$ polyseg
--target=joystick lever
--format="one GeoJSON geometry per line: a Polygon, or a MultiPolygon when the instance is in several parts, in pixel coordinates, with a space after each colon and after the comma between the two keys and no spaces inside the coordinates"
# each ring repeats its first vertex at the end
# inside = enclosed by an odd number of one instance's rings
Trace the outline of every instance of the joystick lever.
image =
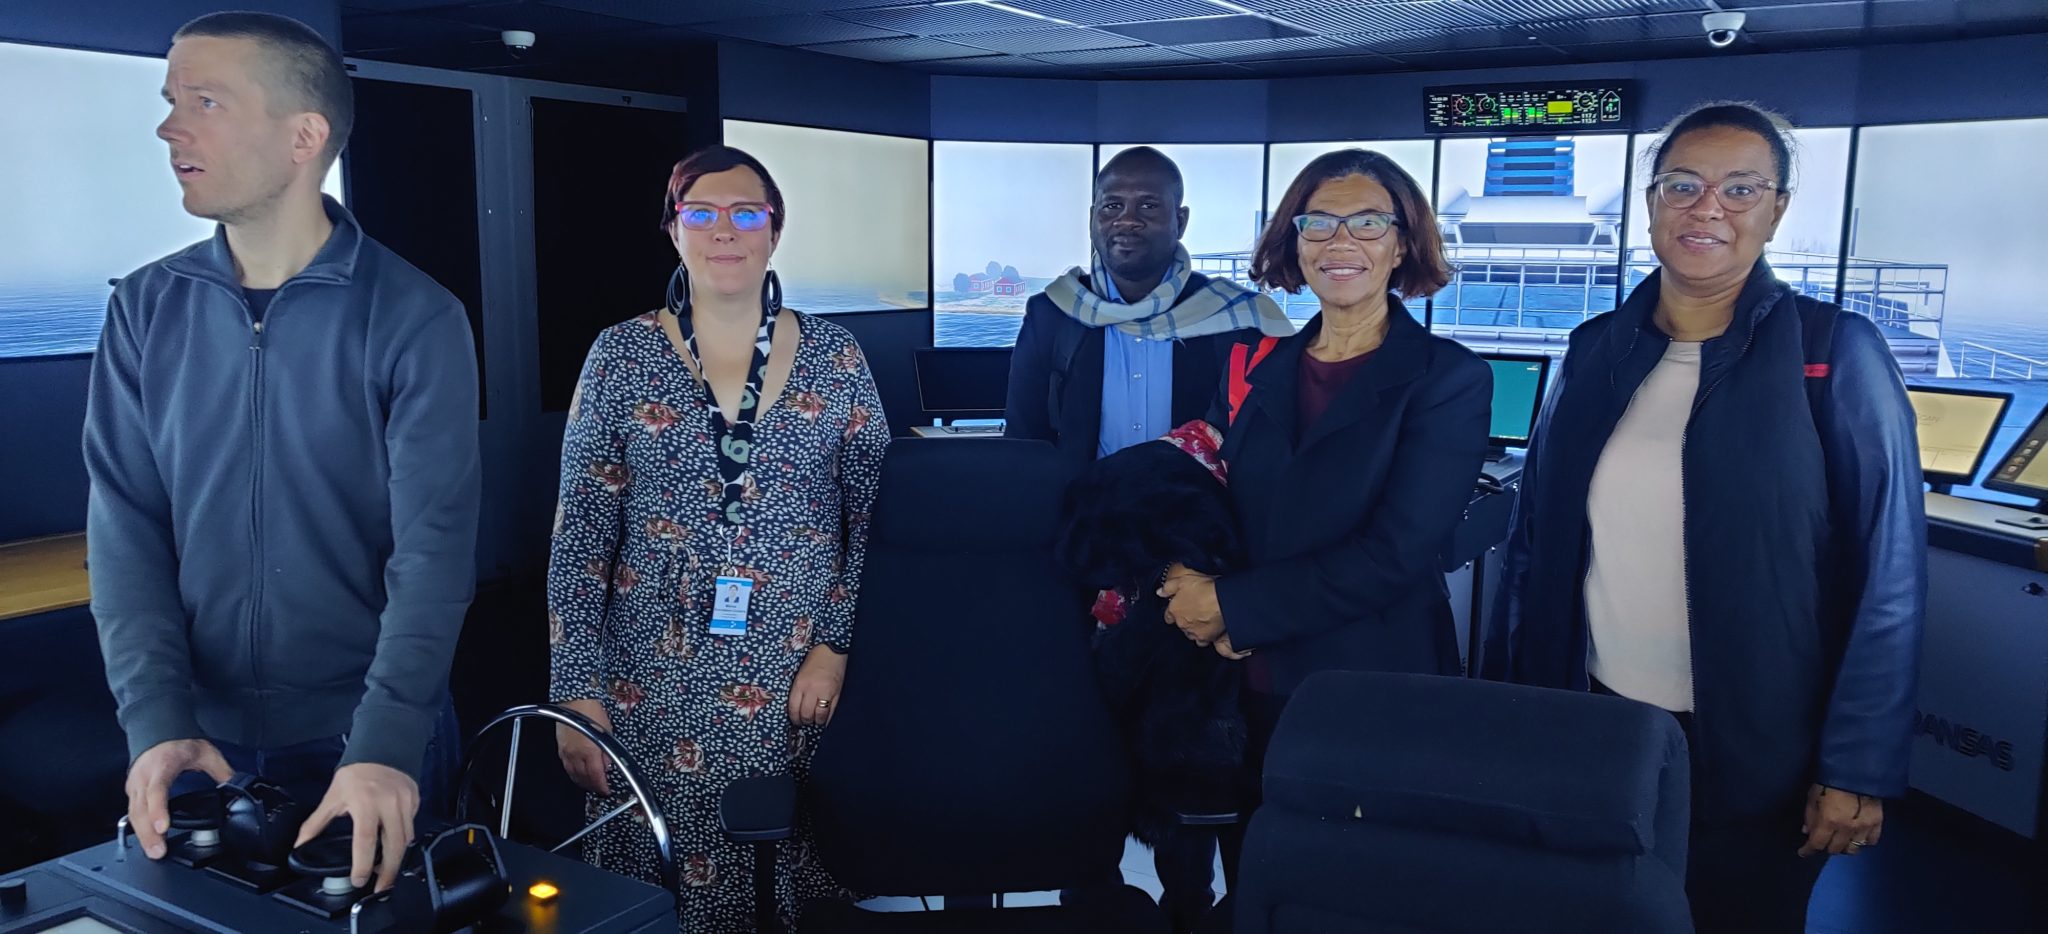
{"type": "Polygon", "coordinates": [[[259,778],[238,776],[222,786],[222,794],[226,798],[224,828],[232,849],[244,858],[270,866],[285,864],[301,826],[311,812],[307,806],[296,801],[283,788],[259,778]]]}

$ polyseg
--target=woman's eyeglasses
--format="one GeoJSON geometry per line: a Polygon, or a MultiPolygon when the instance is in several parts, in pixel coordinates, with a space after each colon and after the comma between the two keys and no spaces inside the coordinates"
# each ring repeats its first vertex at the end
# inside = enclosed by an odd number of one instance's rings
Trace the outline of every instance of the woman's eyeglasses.
{"type": "Polygon", "coordinates": [[[1732,213],[1745,212],[1757,206],[1770,191],[1781,190],[1777,183],[1753,174],[1743,173],[1731,175],[1716,183],[1708,183],[1700,176],[1690,172],[1676,171],[1655,175],[1651,184],[1663,203],[1677,211],[1694,207],[1711,189],[1723,208],[1732,213]]]}
{"type": "Polygon", "coordinates": [[[1354,239],[1362,241],[1378,240],[1400,223],[1392,213],[1368,211],[1342,217],[1318,212],[1299,215],[1292,219],[1301,238],[1314,242],[1327,241],[1334,237],[1339,227],[1347,228],[1354,239]]]}
{"type": "Polygon", "coordinates": [[[769,224],[773,210],[772,206],[758,203],[742,203],[723,207],[701,202],[678,202],[675,206],[678,221],[687,229],[700,231],[712,229],[721,215],[727,215],[736,230],[748,232],[761,230],[769,224]]]}

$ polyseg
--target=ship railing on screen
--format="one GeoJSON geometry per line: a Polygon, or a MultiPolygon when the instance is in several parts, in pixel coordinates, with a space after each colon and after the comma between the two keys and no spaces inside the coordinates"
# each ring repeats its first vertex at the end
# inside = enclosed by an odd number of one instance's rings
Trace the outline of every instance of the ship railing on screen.
{"type": "Polygon", "coordinates": [[[2048,361],[2035,359],[1973,341],[1960,341],[1953,359],[1958,376],[1968,378],[1967,368],[1972,362],[1989,367],[1982,379],[2012,379],[2031,380],[2036,378],[2037,370],[2048,374],[2048,361]]]}

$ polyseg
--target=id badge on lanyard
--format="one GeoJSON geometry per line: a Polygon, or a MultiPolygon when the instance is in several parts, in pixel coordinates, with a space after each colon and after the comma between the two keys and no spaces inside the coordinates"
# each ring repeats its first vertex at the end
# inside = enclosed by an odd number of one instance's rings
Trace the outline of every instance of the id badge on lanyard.
{"type": "Polygon", "coordinates": [[[714,606],[708,631],[715,635],[745,635],[748,627],[748,610],[754,585],[752,579],[726,576],[716,578],[714,606]]]}
{"type": "MultiPolygon", "coordinates": [[[[739,513],[751,464],[753,449],[753,430],[766,380],[767,358],[772,348],[774,323],[779,307],[765,308],[757,334],[750,376],[743,389],[737,418],[729,422],[719,408],[705,376],[701,382],[702,400],[709,414],[722,487],[715,520],[726,526],[729,533],[726,572],[715,579],[709,632],[714,635],[743,635],[748,631],[749,611],[755,583],[752,578],[739,576],[734,552],[742,524],[739,513]]],[[[671,308],[691,357],[702,367],[702,358],[688,316],[671,308]]]]}

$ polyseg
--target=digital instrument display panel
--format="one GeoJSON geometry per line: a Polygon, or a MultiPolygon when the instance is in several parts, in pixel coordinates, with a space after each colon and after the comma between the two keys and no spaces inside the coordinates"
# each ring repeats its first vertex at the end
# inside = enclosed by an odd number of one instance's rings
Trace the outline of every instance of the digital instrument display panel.
{"type": "Polygon", "coordinates": [[[1493,371],[1493,388],[1489,445],[1501,448],[1527,448],[1543,401],[1551,359],[1546,355],[1534,354],[1484,353],[1480,357],[1487,361],[1493,371]]]}
{"type": "Polygon", "coordinates": [[[1633,129],[1634,82],[1626,80],[1496,85],[1431,86],[1424,91],[1424,128],[1427,133],[1446,135],[1466,134],[1495,136],[1564,134],[1606,130],[1621,131],[1633,129]]]}
{"type": "Polygon", "coordinates": [[[2044,410],[2034,421],[2006,454],[1995,464],[1982,485],[1987,489],[2022,496],[2048,500],[2048,459],[2041,456],[2044,448],[2048,448],[2048,410],[2044,410]]]}
{"type": "Polygon", "coordinates": [[[1925,480],[1931,484],[1971,484],[2012,399],[2012,393],[1913,386],[1908,388],[1908,397],[1915,413],[1921,466],[1925,480]]]}

